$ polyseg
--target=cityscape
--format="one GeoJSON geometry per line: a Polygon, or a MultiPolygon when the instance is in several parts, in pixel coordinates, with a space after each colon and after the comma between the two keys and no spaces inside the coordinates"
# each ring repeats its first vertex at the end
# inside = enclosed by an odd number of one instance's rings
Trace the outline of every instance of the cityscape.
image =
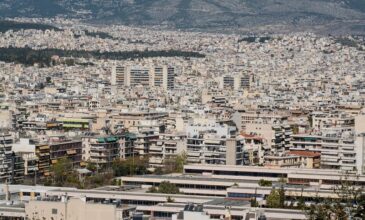
{"type": "MultiPolygon", "coordinates": [[[[85,21],[86,12],[72,5],[78,16],[23,16],[12,16],[4,12],[10,3],[6,1],[0,5],[0,10],[6,17],[0,17],[0,220],[207,220],[211,219],[242,220],[365,220],[365,39],[363,31],[343,33],[324,33],[323,29],[316,31],[317,26],[289,31],[280,25],[281,31],[251,27],[249,31],[228,31],[228,25],[224,30],[170,27],[168,22],[148,25],[105,22],[85,21]]],[[[351,22],[361,23],[365,13],[359,11],[351,22]]],[[[104,3],[94,1],[93,6],[104,3]]],[[[115,4],[110,0],[104,5],[115,4]]],[[[336,20],[336,25],[345,21],[336,20]]]]}

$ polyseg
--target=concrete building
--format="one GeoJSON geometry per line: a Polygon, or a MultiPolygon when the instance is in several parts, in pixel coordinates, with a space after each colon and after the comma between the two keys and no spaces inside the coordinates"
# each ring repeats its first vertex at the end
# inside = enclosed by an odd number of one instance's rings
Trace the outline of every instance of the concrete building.
{"type": "Polygon", "coordinates": [[[0,182],[6,182],[6,181],[10,182],[12,173],[12,149],[13,139],[11,135],[9,134],[0,133],[0,182]]]}
{"type": "Polygon", "coordinates": [[[127,73],[129,72],[128,67],[120,66],[116,66],[115,64],[112,68],[111,75],[111,85],[116,87],[119,89],[123,88],[126,85],[127,81],[127,73]]]}
{"type": "Polygon", "coordinates": [[[67,159],[72,163],[74,167],[79,167],[82,160],[82,141],[80,140],[70,140],[65,137],[66,136],[60,135],[56,135],[58,136],[51,136],[49,141],[50,153],[50,158],[51,164],[54,164],[58,162],[61,158],[67,159]]]}
{"type": "Polygon", "coordinates": [[[87,162],[91,162],[96,164],[100,166],[111,166],[112,162],[116,159],[120,158],[120,148],[124,148],[125,138],[124,136],[86,136],[82,138],[82,160],[87,162]]]}
{"type": "Polygon", "coordinates": [[[251,88],[252,80],[252,76],[250,75],[245,74],[243,75],[235,75],[237,76],[229,75],[225,75],[220,78],[220,82],[219,83],[220,89],[227,90],[232,90],[236,91],[243,90],[248,90],[251,88]]]}
{"type": "Polygon", "coordinates": [[[160,67],[153,67],[151,72],[152,86],[158,88],[163,88],[165,91],[174,89],[175,83],[175,68],[170,66],[165,66],[167,65],[160,67]]]}
{"type": "Polygon", "coordinates": [[[227,124],[219,123],[214,120],[196,119],[187,125],[187,161],[190,163],[213,164],[242,165],[243,161],[244,139],[241,137],[236,137],[236,128],[227,124]]]}
{"type": "Polygon", "coordinates": [[[124,210],[123,207],[113,204],[109,204],[95,203],[88,201],[87,203],[86,198],[69,198],[64,195],[60,201],[57,197],[40,200],[32,200],[25,204],[25,213],[28,219],[47,219],[54,220],[58,219],[69,220],[103,220],[107,219],[114,220],[121,220],[129,217],[129,212],[134,209],[129,208],[124,210]]]}
{"type": "Polygon", "coordinates": [[[176,133],[168,134],[164,133],[159,135],[158,139],[154,140],[151,145],[149,149],[149,160],[150,166],[155,167],[163,167],[163,164],[166,159],[173,158],[183,153],[186,153],[187,149],[186,140],[186,134],[182,133],[176,133]]]}
{"type": "Polygon", "coordinates": [[[151,87],[161,88],[165,90],[165,91],[174,89],[175,81],[175,68],[170,66],[164,65],[159,66],[154,66],[150,67],[144,66],[113,66],[111,76],[111,86],[120,89],[124,87],[134,87],[140,85],[147,87],[151,87]]]}
{"type": "Polygon", "coordinates": [[[356,156],[356,160],[357,166],[356,167],[358,174],[364,175],[365,173],[365,122],[365,115],[359,115],[355,117],[355,140],[356,156]]]}

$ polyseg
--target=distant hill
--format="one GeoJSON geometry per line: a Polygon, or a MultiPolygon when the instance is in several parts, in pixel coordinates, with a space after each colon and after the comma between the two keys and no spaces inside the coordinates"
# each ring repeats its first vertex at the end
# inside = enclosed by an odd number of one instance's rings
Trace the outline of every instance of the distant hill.
{"type": "Polygon", "coordinates": [[[365,0],[1,0],[0,5],[0,17],[47,17],[62,16],[76,18],[83,18],[88,21],[102,23],[117,23],[131,25],[160,25],[183,29],[218,30],[235,30],[251,32],[259,32],[270,31],[277,32],[311,30],[320,32],[337,33],[347,33],[351,32],[364,33],[365,29],[365,0]]]}

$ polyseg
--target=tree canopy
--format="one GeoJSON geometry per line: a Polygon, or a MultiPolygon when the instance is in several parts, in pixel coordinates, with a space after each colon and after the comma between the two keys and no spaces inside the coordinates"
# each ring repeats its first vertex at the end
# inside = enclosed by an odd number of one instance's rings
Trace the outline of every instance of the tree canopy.
{"type": "Polygon", "coordinates": [[[151,187],[148,192],[153,193],[173,194],[178,194],[179,192],[179,188],[174,184],[167,181],[162,181],[157,189],[156,187],[151,187]]]}

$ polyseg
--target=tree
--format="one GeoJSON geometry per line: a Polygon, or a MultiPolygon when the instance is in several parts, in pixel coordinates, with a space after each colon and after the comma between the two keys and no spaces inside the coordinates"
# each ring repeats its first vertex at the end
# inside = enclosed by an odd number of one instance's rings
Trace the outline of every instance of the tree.
{"type": "Polygon", "coordinates": [[[279,196],[279,200],[280,208],[284,208],[285,206],[285,198],[286,200],[284,187],[282,184],[279,190],[278,189],[279,196]]]}
{"type": "Polygon", "coordinates": [[[365,204],[363,192],[364,188],[359,186],[355,184],[355,181],[358,176],[350,175],[347,172],[341,179],[340,183],[334,189],[334,194],[336,194],[338,198],[334,199],[317,199],[315,205],[313,204],[308,207],[304,207],[304,211],[305,210],[309,219],[313,220],[322,219],[324,220],[329,219],[336,219],[340,220],[345,219],[351,219],[356,216],[357,217],[359,216],[360,219],[364,219],[364,202],[365,204]]]}
{"type": "Polygon", "coordinates": [[[176,185],[171,183],[167,181],[163,181],[159,186],[158,189],[159,193],[172,194],[177,194],[179,193],[179,189],[176,185]]]}
{"type": "Polygon", "coordinates": [[[88,161],[86,168],[89,170],[93,172],[97,171],[97,165],[95,163],[89,162],[88,161]]]}
{"type": "Polygon", "coordinates": [[[174,199],[169,196],[167,198],[167,202],[169,203],[173,203],[174,201],[174,199]]]}
{"type": "Polygon", "coordinates": [[[250,201],[251,207],[258,207],[259,205],[256,199],[257,198],[251,198],[250,201]]]}
{"type": "Polygon", "coordinates": [[[167,174],[168,173],[182,173],[184,165],[187,163],[187,156],[185,152],[182,152],[182,153],[176,156],[168,158],[165,159],[163,163],[163,168],[159,169],[156,169],[155,173],[167,174]]]}
{"type": "Polygon", "coordinates": [[[272,181],[261,179],[260,179],[258,183],[260,187],[261,186],[272,186],[272,181]]]}
{"type": "Polygon", "coordinates": [[[179,192],[179,188],[174,184],[167,181],[162,181],[164,182],[161,182],[158,188],[157,188],[153,186],[149,188],[148,192],[153,193],[173,194],[178,194],[179,192]]]}
{"type": "Polygon", "coordinates": [[[114,161],[113,160],[112,168],[115,176],[119,176],[138,175],[143,175],[147,173],[148,163],[148,159],[147,157],[143,158],[137,157],[131,157],[124,160],[119,159],[114,161]]]}
{"type": "Polygon", "coordinates": [[[266,200],[267,207],[272,208],[281,208],[280,199],[280,194],[278,190],[274,189],[272,189],[272,190],[268,196],[266,200]]]}
{"type": "Polygon", "coordinates": [[[183,152],[177,156],[176,161],[176,167],[175,171],[181,173],[182,173],[184,169],[184,165],[186,165],[187,161],[187,155],[185,151],[183,152]]]}
{"type": "Polygon", "coordinates": [[[51,166],[51,171],[53,178],[53,184],[57,185],[58,186],[63,186],[66,182],[67,178],[69,178],[70,174],[74,174],[74,172],[72,168],[72,164],[71,161],[65,158],[59,159],[56,163],[51,166]]]}

